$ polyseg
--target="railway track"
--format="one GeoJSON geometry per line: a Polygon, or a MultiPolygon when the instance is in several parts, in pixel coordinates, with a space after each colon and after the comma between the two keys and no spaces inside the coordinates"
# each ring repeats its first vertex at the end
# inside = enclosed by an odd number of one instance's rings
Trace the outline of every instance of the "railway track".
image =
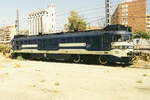
{"type": "Polygon", "coordinates": [[[142,60],[143,61],[143,65],[138,65],[137,62],[142,59],[135,59],[137,60],[133,63],[135,64],[129,65],[127,65],[123,63],[109,63],[105,65],[98,64],[96,61],[91,61],[87,63],[88,62],[73,63],[75,62],[64,60],[51,60],[39,59],[37,60],[30,60],[33,61],[38,61],[49,62],[62,63],[75,64],[79,65],[78,64],[88,65],[92,65],[96,66],[94,65],[99,66],[111,67],[115,67],[118,68],[116,67],[129,68],[144,69],[150,69],[150,62],[148,62],[144,63],[146,62],[142,60]]]}

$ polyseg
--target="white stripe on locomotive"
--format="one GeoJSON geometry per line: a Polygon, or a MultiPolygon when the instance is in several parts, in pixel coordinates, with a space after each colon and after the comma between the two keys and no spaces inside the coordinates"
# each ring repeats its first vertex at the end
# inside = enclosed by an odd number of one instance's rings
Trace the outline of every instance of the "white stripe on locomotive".
{"type": "Polygon", "coordinates": [[[86,47],[86,43],[61,43],[60,42],[59,47],[86,47]]]}

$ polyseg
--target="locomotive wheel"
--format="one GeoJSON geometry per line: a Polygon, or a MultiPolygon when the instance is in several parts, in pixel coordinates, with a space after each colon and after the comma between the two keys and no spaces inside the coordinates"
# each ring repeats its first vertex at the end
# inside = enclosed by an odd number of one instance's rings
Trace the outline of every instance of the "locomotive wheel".
{"type": "Polygon", "coordinates": [[[134,57],[130,59],[130,60],[124,63],[127,65],[131,65],[135,63],[136,59],[136,57],[134,57]]]}
{"type": "Polygon", "coordinates": [[[79,55],[75,55],[73,58],[73,62],[75,63],[79,63],[81,60],[81,56],[79,55]]]}
{"type": "Polygon", "coordinates": [[[100,56],[99,55],[98,60],[99,63],[104,65],[108,63],[107,58],[106,60],[105,56],[100,56]]]}
{"type": "Polygon", "coordinates": [[[133,64],[137,63],[138,58],[135,56],[134,56],[131,61],[132,65],[133,64]]]}

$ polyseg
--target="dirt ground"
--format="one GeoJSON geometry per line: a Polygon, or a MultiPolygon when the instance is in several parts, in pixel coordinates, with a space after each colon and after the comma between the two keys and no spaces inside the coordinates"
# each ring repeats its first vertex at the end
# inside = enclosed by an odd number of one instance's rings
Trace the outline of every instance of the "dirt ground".
{"type": "MultiPolygon", "coordinates": [[[[31,61],[23,61],[13,60],[0,55],[0,100],[150,100],[150,69],[123,67],[119,67],[96,65],[73,64],[65,63],[53,62],[31,61]]],[[[139,61],[137,65],[133,65],[130,67],[146,66],[144,67],[150,66],[150,63],[146,63],[139,61]],[[140,63],[144,63],[143,65],[140,63]]]]}

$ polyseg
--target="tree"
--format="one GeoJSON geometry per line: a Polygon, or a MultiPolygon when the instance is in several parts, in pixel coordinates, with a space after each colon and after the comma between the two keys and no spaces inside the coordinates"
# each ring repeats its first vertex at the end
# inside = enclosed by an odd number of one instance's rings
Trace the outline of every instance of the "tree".
{"type": "Polygon", "coordinates": [[[84,21],[82,17],[79,16],[77,12],[73,11],[71,11],[70,14],[71,15],[68,19],[68,24],[65,24],[64,27],[66,31],[75,32],[73,31],[78,31],[85,30],[87,26],[86,22],[84,21]]]}
{"type": "Polygon", "coordinates": [[[135,31],[134,34],[137,34],[133,37],[136,38],[150,38],[150,36],[148,32],[142,31],[135,31]]]}

